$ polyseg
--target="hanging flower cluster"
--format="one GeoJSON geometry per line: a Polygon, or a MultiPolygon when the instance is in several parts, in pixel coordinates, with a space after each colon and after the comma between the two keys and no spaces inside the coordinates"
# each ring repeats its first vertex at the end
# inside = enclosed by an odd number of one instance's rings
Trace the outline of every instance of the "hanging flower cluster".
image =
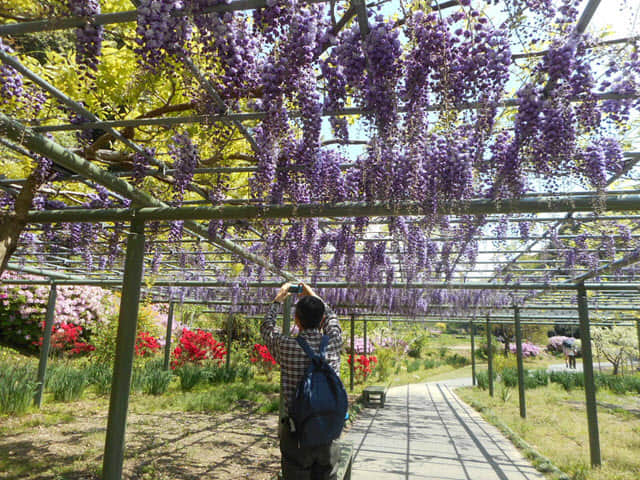
{"type": "Polygon", "coordinates": [[[219,362],[223,360],[226,353],[225,345],[214,338],[211,333],[199,329],[194,331],[187,328],[183,328],[178,344],[173,352],[173,359],[170,366],[174,369],[188,363],[200,364],[206,360],[214,360],[219,362]]]}

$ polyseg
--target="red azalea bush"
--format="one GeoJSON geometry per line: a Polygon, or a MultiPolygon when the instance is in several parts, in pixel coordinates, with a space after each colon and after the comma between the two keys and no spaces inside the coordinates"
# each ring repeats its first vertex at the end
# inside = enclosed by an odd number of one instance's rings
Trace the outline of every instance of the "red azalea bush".
{"type": "MultiPolygon", "coordinates": [[[[83,327],[72,323],[61,322],[53,325],[51,339],[50,350],[53,354],[60,355],[66,354],[72,356],[81,355],[95,350],[95,347],[87,342],[82,338],[83,332],[83,327]]],[[[43,341],[43,337],[40,337],[37,342],[32,342],[41,348],[43,341]]],[[[44,331],[44,322],[41,322],[41,327],[44,331]]]]}
{"type": "Polygon", "coordinates": [[[253,351],[250,360],[263,373],[269,375],[272,370],[277,363],[273,356],[271,354],[266,345],[254,344],[253,351]]]}
{"type": "Polygon", "coordinates": [[[183,328],[178,345],[173,352],[173,359],[171,365],[173,369],[181,366],[187,363],[201,364],[204,360],[213,360],[222,361],[226,353],[225,344],[214,339],[212,334],[199,329],[194,332],[187,328],[183,328]]]}
{"type": "MultiPolygon", "coordinates": [[[[355,361],[354,368],[355,378],[357,382],[363,382],[373,371],[377,365],[378,361],[377,357],[373,355],[371,356],[360,355],[355,357],[355,361]]],[[[348,363],[351,364],[352,362],[352,357],[350,354],[348,358],[348,363]]]]}
{"type": "Polygon", "coordinates": [[[137,356],[145,357],[152,356],[160,350],[161,346],[157,339],[148,332],[144,331],[138,333],[136,340],[135,348],[135,352],[137,356]]]}

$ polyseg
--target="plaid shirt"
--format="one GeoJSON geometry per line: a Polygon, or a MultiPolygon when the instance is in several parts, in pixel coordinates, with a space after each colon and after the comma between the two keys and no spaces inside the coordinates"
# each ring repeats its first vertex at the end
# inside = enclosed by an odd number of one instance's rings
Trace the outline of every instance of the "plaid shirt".
{"type": "MultiPolygon", "coordinates": [[[[282,334],[280,328],[276,326],[276,319],[281,309],[280,303],[274,302],[269,308],[267,315],[261,325],[261,334],[269,350],[280,366],[283,392],[287,407],[294,395],[297,386],[311,362],[294,337],[282,334]]],[[[329,335],[329,341],[326,352],[326,359],[338,375],[340,374],[340,355],[343,343],[342,336],[342,331],[336,314],[325,303],[325,319],[320,329],[309,329],[299,333],[314,351],[319,352],[320,345],[323,334],[329,335]]]]}

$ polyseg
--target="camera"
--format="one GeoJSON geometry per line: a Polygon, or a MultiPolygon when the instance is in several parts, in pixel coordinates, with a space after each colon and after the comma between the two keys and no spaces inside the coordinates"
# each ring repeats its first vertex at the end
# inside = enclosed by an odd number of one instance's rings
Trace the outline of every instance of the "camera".
{"type": "Polygon", "coordinates": [[[302,293],[303,289],[303,286],[301,285],[292,285],[291,287],[290,285],[288,292],[291,293],[302,293]]]}

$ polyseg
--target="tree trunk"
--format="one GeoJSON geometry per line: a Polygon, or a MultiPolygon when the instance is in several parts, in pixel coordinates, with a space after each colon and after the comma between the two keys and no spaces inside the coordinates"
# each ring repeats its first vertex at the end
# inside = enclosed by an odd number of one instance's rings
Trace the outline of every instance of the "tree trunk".
{"type": "Polygon", "coordinates": [[[27,215],[33,204],[33,199],[38,188],[42,182],[42,170],[37,166],[31,173],[27,179],[15,202],[14,212],[8,214],[0,215],[0,276],[4,272],[11,256],[17,248],[19,236],[25,228],[27,215]]]}

